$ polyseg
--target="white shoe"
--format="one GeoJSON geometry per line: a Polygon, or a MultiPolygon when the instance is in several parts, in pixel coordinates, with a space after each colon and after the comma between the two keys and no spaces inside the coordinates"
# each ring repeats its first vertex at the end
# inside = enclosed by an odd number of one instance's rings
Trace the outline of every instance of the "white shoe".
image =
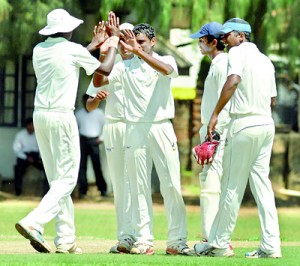
{"type": "Polygon", "coordinates": [[[118,244],[117,250],[122,253],[130,253],[132,248],[134,244],[134,243],[131,238],[125,238],[127,239],[120,240],[118,244]]]}
{"type": "Polygon", "coordinates": [[[120,251],[118,249],[119,242],[117,243],[113,246],[111,247],[109,253],[120,253],[120,251]]]}
{"type": "Polygon", "coordinates": [[[171,255],[179,255],[194,256],[195,254],[194,250],[190,249],[186,243],[177,243],[179,244],[172,245],[167,247],[166,252],[166,254],[171,255]]]}
{"type": "Polygon", "coordinates": [[[234,256],[233,248],[230,244],[228,248],[215,248],[211,246],[206,242],[201,242],[194,245],[194,249],[195,253],[199,256],[221,257],[230,257],[234,256]]]}
{"type": "Polygon", "coordinates": [[[207,255],[207,256],[214,257],[233,257],[235,255],[231,245],[230,244],[228,248],[220,249],[222,248],[213,248],[207,255]]]}
{"type": "Polygon", "coordinates": [[[135,243],[131,250],[130,249],[130,254],[138,254],[153,255],[155,252],[153,246],[149,245],[150,244],[140,243],[135,243]]]}
{"type": "Polygon", "coordinates": [[[81,254],[83,253],[81,248],[77,247],[77,245],[74,241],[74,243],[66,244],[61,244],[57,245],[56,249],[56,253],[67,254],[81,254]]]}
{"type": "Polygon", "coordinates": [[[30,240],[30,244],[31,244],[33,248],[39,252],[44,253],[49,253],[51,252],[51,248],[49,244],[47,243],[43,237],[43,236],[39,231],[35,229],[31,226],[26,225],[22,222],[21,221],[15,224],[15,226],[16,230],[25,238],[30,240]]]}
{"type": "Polygon", "coordinates": [[[245,257],[250,259],[265,258],[281,258],[282,256],[281,252],[277,252],[269,254],[267,254],[267,253],[263,251],[260,248],[252,252],[247,252],[245,255],[245,257]]]}

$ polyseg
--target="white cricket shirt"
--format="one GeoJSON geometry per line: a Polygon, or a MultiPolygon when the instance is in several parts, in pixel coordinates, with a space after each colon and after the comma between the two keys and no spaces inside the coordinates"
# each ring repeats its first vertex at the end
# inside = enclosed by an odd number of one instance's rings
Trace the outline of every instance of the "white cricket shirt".
{"type": "Polygon", "coordinates": [[[45,41],[38,44],[33,51],[33,65],[37,80],[37,85],[34,105],[38,108],[62,111],[74,110],[74,106],[77,93],[79,78],[79,71],[80,67],[84,68],[87,75],[91,75],[100,66],[100,62],[90,54],[88,50],[84,47],[82,45],[71,42],[62,37],[56,38],[49,37],[45,41]]]}
{"type": "Polygon", "coordinates": [[[174,104],[171,88],[171,78],[178,76],[177,64],[174,58],[170,56],[161,56],[156,53],[153,53],[153,57],[167,64],[171,65],[174,70],[169,76],[163,75],[154,69],[147,63],[143,60],[135,56],[131,59],[123,61],[123,64],[116,64],[108,78],[110,85],[121,84],[124,90],[125,116],[126,120],[130,122],[149,122],[160,121],[173,118],[175,113],[174,104]]]}
{"type": "MultiPolygon", "coordinates": [[[[120,82],[116,82],[112,85],[110,84],[96,88],[93,84],[93,80],[92,79],[87,90],[86,94],[87,94],[92,97],[95,97],[98,91],[101,90],[105,90],[109,92],[109,94],[107,98],[106,97],[105,111],[105,115],[106,119],[120,121],[124,121],[125,117],[124,102],[124,92],[122,84],[120,82]]],[[[112,71],[113,72],[116,65],[119,64],[123,64],[123,61],[117,63],[114,67],[112,71]]]]}
{"type": "Polygon", "coordinates": [[[235,74],[240,76],[241,80],[232,98],[230,112],[231,115],[248,115],[267,116],[271,116],[271,97],[275,97],[277,95],[276,88],[274,67],[269,58],[259,51],[255,44],[249,42],[245,42],[236,47],[231,48],[229,52],[229,62],[228,75],[235,74]]]}
{"type": "MultiPolygon", "coordinates": [[[[205,125],[209,123],[212,113],[218,101],[224,84],[227,78],[228,54],[224,53],[220,53],[212,60],[208,74],[205,80],[204,86],[204,90],[201,105],[201,123],[205,125]]],[[[219,132],[222,132],[222,129],[229,123],[230,119],[229,113],[230,101],[229,101],[220,113],[218,117],[218,122],[216,127],[219,132]]]]}

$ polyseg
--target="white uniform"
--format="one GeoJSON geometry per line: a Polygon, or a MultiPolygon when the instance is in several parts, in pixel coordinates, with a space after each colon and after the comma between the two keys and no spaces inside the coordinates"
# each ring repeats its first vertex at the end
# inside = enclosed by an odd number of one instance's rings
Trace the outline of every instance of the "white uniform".
{"type": "Polygon", "coordinates": [[[215,220],[211,229],[211,233],[209,237],[209,244],[216,248],[228,248],[230,242],[230,238],[234,228],[248,179],[250,184],[250,188],[257,204],[261,226],[262,237],[260,246],[261,250],[268,254],[280,252],[280,243],[277,211],[275,206],[274,195],[269,177],[269,166],[274,136],[274,123],[271,114],[271,97],[276,96],[276,90],[274,68],[270,60],[258,50],[256,46],[252,43],[245,42],[236,47],[231,48],[229,52],[229,70],[228,75],[235,74],[241,76],[241,81],[232,98],[231,104],[230,114],[232,118],[228,130],[228,146],[225,150],[224,156],[227,166],[224,167],[224,174],[222,182],[222,191],[220,203],[221,208],[218,212],[215,220]]]}
{"type": "Polygon", "coordinates": [[[125,98],[125,117],[128,122],[126,126],[125,149],[125,160],[129,181],[132,202],[132,221],[134,226],[136,242],[153,245],[152,220],[153,222],[151,191],[151,175],[152,165],[154,161],[160,182],[160,187],[162,195],[164,199],[168,222],[168,245],[174,244],[180,242],[186,242],[187,235],[186,226],[186,211],[181,193],[179,157],[176,138],[173,127],[170,120],[174,117],[174,101],[170,87],[171,77],[176,77],[178,74],[176,62],[172,56],[163,56],[153,53],[153,57],[163,62],[172,66],[174,70],[170,76],[165,76],[159,73],[148,64],[142,60],[135,56],[130,60],[126,60],[123,65],[115,65],[109,77],[109,83],[114,84],[118,82],[122,83],[124,87],[125,98]]]}
{"type": "MultiPolygon", "coordinates": [[[[104,126],[104,142],[106,153],[109,173],[112,183],[114,195],[114,202],[117,219],[117,237],[119,241],[129,238],[134,239],[132,228],[131,213],[131,203],[128,178],[125,174],[124,153],[124,143],[126,123],[125,124],[124,99],[124,89],[121,82],[116,82],[112,85],[104,86],[100,88],[95,88],[92,80],[86,93],[92,97],[95,97],[98,90],[100,89],[104,89],[108,91],[109,95],[106,100],[105,113],[106,122],[104,126]]],[[[117,64],[124,65],[123,61],[121,61],[117,64]]],[[[115,65],[111,73],[112,74],[117,65],[115,65]]]]}
{"type": "Polygon", "coordinates": [[[79,137],[77,123],[73,112],[76,97],[79,78],[79,70],[82,66],[89,76],[100,66],[100,62],[89,53],[87,49],[80,45],[66,40],[65,38],[53,38],[49,37],[43,42],[38,44],[33,51],[33,64],[37,80],[37,86],[35,98],[35,108],[33,116],[35,131],[50,188],[48,192],[41,201],[38,207],[28,214],[23,220],[25,224],[29,224],[42,233],[43,233],[45,224],[56,218],[56,231],[57,235],[55,241],[56,246],[60,244],[73,243],[75,239],[74,212],[73,202],[70,195],[75,187],[77,180],[80,157],[79,137]]]}
{"type": "Polygon", "coordinates": [[[17,133],[13,143],[13,149],[16,156],[17,157],[22,159],[26,161],[27,157],[26,153],[33,152],[35,152],[39,153],[39,149],[36,138],[35,133],[36,132],[34,132],[30,134],[27,129],[22,129],[21,131],[17,133]]]}
{"type": "MultiPolygon", "coordinates": [[[[230,103],[229,101],[218,117],[218,121],[216,129],[220,134],[221,138],[212,164],[204,165],[202,171],[199,175],[200,183],[201,187],[200,200],[202,224],[202,235],[204,239],[208,239],[211,227],[219,207],[220,196],[221,192],[221,181],[223,173],[223,168],[222,166],[224,149],[227,131],[227,126],[230,120],[229,113],[229,107],[230,103]]],[[[210,68],[204,84],[204,91],[201,106],[201,120],[202,126],[200,130],[200,141],[203,143],[207,134],[207,127],[212,113],[220,96],[224,84],[227,78],[228,55],[225,53],[220,53],[212,60],[210,68]]]]}

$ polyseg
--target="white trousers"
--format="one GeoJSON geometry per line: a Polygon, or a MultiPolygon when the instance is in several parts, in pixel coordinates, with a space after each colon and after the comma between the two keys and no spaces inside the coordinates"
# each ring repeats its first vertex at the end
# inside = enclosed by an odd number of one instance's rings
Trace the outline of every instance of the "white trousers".
{"type": "Polygon", "coordinates": [[[75,187],[77,182],[80,158],[80,151],[78,129],[75,117],[73,112],[66,113],[39,111],[35,111],[33,117],[35,132],[37,139],[47,178],[50,188],[48,192],[43,198],[36,209],[29,213],[22,221],[27,224],[31,225],[42,233],[44,232],[44,226],[54,218],[56,219],[56,237],[54,241],[56,245],[67,243],[71,243],[75,241],[74,208],[73,203],[71,198],[71,194],[75,187]]]}
{"type": "Polygon", "coordinates": [[[224,167],[224,174],[222,182],[222,190],[220,204],[221,208],[219,210],[212,226],[209,238],[209,244],[217,248],[227,248],[230,242],[231,235],[235,226],[239,210],[248,180],[249,180],[251,191],[257,203],[262,235],[260,248],[268,254],[276,252],[280,252],[280,237],[277,212],[271,183],[268,177],[270,160],[274,136],[274,124],[254,125],[247,127],[243,120],[247,123],[247,118],[233,119],[230,125],[227,136],[228,142],[228,148],[225,149],[224,157],[228,166],[224,167]]]}
{"type": "MultiPolygon", "coordinates": [[[[226,140],[227,130],[228,129],[224,129],[220,139],[220,142],[217,148],[215,153],[213,163],[205,165],[199,175],[199,179],[201,188],[200,197],[201,216],[202,226],[202,236],[204,239],[208,239],[210,233],[211,227],[215,218],[219,208],[220,197],[221,191],[221,183],[223,172],[223,166],[222,168],[224,149],[226,140]]],[[[200,130],[200,142],[203,143],[207,134],[207,125],[203,125],[200,130]]]]}
{"type": "Polygon", "coordinates": [[[130,194],[128,177],[125,173],[124,152],[124,142],[126,125],[125,122],[118,121],[106,120],[104,127],[104,143],[107,157],[108,169],[112,184],[113,188],[114,196],[114,202],[117,220],[117,236],[118,240],[122,240],[129,237],[134,240],[132,221],[131,204],[131,199],[130,194]]]}
{"type": "Polygon", "coordinates": [[[184,203],[181,192],[180,171],[180,165],[177,141],[171,121],[167,120],[162,122],[150,123],[128,123],[126,128],[125,147],[125,160],[128,173],[132,202],[132,211],[133,213],[132,220],[135,227],[135,233],[138,242],[148,243],[151,244],[153,240],[153,227],[152,229],[153,220],[151,190],[151,176],[152,164],[154,163],[160,182],[160,190],[163,197],[168,224],[168,238],[167,245],[171,245],[180,242],[185,242],[187,238],[186,212],[184,203]]]}

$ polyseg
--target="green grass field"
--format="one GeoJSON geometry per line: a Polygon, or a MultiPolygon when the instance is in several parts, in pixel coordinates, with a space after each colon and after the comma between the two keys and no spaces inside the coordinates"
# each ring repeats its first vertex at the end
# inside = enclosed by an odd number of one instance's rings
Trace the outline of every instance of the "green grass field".
{"type": "MultiPolygon", "coordinates": [[[[232,258],[218,258],[171,256],[165,255],[165,244],[167,233],[167,225],[163,205],[154,203],[154,231],[155,239],[154,243],[156,254],[152,256],[117,254],[108,254],[109,249],[116,241],[116,221],[112,199],[99,202],[75,202],[75,212],[77,236],[77,242],[84,251],[84,255],[39,254],[30,246],[29,241],[20,236],[14,228],[14,224],[36,206],[39,201],[13,200],[0,201],[0,265],[119,265],[220,265],[224,266],[243,265],[299,265],[300,257],[300,233],[299,226],[300,208],[278,208],[281,233],[283,258],[278,260],[270,259],[249,260],[244,258],[245,252],[255,249],[259,243],[260,237],[260,230],[256,207],[241,208],[237,225],[232,238],[233,247],[236,255],[232,258]]],[[[187,205],[188,219],[188,229],[189,233],[188,242],[191,247],[201,238],[200,225],[200,207],[187,205]]],[[[53,221],[45,229],[45,237],[55,252],[53,241],[55,234],[53,221]]]]}

